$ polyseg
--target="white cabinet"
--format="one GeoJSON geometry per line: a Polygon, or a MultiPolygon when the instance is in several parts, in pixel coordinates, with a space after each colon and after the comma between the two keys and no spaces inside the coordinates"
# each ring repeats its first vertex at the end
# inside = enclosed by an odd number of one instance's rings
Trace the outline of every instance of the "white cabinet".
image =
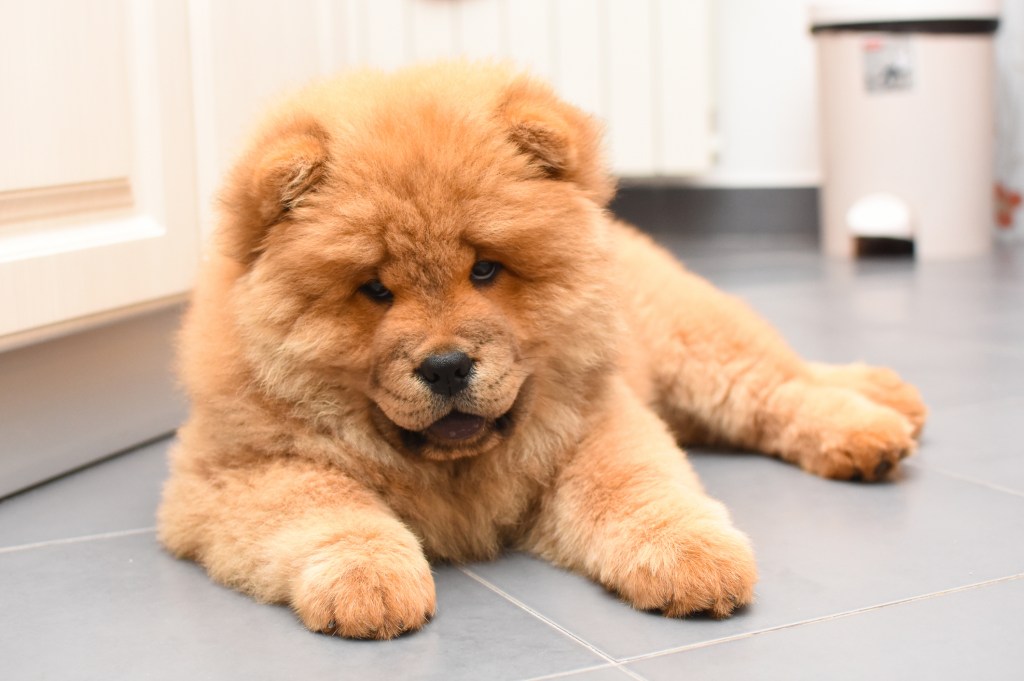
{"type": "Polygon", "coordinates": [[[637,177],[694,175],[710,166],[710,0],[137,0],[2,0],[0,12],[0,349],[61,324],[180,299],[194,277],[202,235],[212,223],[216,188],[259,111],[275,94],[316,76],[366,65],[389,69],[416,61],[458,56],[510,59],[552,81],[565,97],[606,120],[613,168],[619,175],[637,177]]]}
{"type": "Polygon", "coordinates": [[[93,0],[87,3],[62,0],[0,3],[0,278],[0,342],[27,331],[130,306],[178,297],[188,289],[197,263],[198,242],[187,20],[184,3],[153,0],[93,0]]]}

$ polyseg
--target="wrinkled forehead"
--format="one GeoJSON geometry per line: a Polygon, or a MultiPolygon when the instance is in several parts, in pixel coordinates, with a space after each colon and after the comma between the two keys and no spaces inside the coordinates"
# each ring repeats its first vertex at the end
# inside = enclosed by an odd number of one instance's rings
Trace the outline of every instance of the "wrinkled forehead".
{"type": "Polygon", "coordinates": [[[350,230],[373,240],[382,259],[429,265],[438,260],[466,250],[491,257],[499,255],[514,258],[522,251],[533,250],[547,243],[549,249],[573,237],[562,234],[562,225],[574,222],[573,202],[558,196],[545,196],[544,190],[531,192],[517,182],[496,182],[482,177],[473,187],[434,176],[405,188],[375,187],[372,198],[363,197],[356,211],[347,211],[346,220],[350,230]]]}
{"type": "Polygon", "coordinates": [[[405,279],[405,283],[442,284],[472,265],[474,259],[497,260],[525,279],[542,280],[565,266],[566,258],[579,258],[594,253],[595,223],[601,212],[587,201],[579,199],[558,182],[539,180],[516,180],[498,177],[478,177],[475,182],[456,181],[452,178],[428,174],[417,178],[393,177],[397,181],[365,185],[362,190],[320,195],[309,223],[302,227],[304,232],[315,232],[320,246],[314,257],[356,277],[371,278],[388,274],[405,279]]]}
{"type": "Polygon", "coordinates": [[[475,257],[497,260],[526,276],[543,277],[545,270],[558,264],[566,251],[579,251],[592,236],[601,209],[578,195],[566,181],[524,176],[524,159],[490,120],[456,116],[444,111],[427,109],[408,115],[380,115],[349,136],[340,136],[332,152],[331,180],[311,202],[309,229],[320,232],[318,256],[363,276],[374,276],[390,263],[400,262],[410,275],[428,281],[456,262],[475,257]]]}

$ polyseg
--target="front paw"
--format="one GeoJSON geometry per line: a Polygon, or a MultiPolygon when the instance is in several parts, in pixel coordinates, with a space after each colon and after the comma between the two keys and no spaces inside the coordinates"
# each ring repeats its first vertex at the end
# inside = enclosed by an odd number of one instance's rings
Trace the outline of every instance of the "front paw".
{"type": "Polygon", "coordinates": [[[812,435],[801,441],[799,463],[804,469],[823,477],[838,479],[860,479],[870,481],[884,480],[896,469],[901,461],[916,450],[913,424],[895,410],[880,405],[857,401],[846,409],[832,413],[818,423],[805,425],[812,435]]]}
{"type": "Polygon", "coordinates": [[[428,563],[419,548],[388,542],[384,539],[373,539],[363,542],[343,540],[321,549],[310,558],[299,576],[293,592],[292,605],[306,626],[314,631],[336,634],[348,638],[388,639],[423,626],[435,612],[436,604],[434,584],[428,563]]]}
{"type": "Polygon", "coordinates": [[[656,532],[637,527],[635,535],[642,537],[620,554],[620,559],[601,577],[604,583],[638,609],[663,611],[666,616],[679,617],[706,611],[717,617],[727,617],[734,609],[752,602],[757,574],[752,548],[746,536],[721,519],[702,519],[688,522],[656,532]]]}

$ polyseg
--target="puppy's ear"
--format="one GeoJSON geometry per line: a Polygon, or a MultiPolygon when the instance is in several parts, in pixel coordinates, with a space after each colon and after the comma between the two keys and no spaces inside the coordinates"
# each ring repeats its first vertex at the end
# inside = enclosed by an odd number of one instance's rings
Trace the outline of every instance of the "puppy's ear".
{"type": "Polygon", "coordinates": [[[498,112],[507,130],[508,139],[524,154],[530,157],[533,165],[539,172],[553,179],[575,183],[600,205],[606,205],[615,192],[615,183],[605,164],[602,151],[602,132],[600,124],[592,117],[558,98],[548,86],[522,76],[507,87],[498,112]]]}
{"type": "Polygon", "coordinates": [[[243,155],[229,175],[221,198],[224,215],[219,234],[220,245],[226,255],[243,264],[249,264],[262,249],[264,240],[271,226],[282,221],[325,178],[328,161],[328,136],[317,122],[308,118],[293,117],[273,123],[261,134],[243,155]]]}

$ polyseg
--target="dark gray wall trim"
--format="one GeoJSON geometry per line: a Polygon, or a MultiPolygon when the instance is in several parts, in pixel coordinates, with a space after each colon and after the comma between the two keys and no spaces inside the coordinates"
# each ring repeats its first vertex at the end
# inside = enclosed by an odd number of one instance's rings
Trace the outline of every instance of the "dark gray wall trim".
{"type": "Polygon", "coordinates": [[[819,217],[818,188],[714,188],[646,185],[631,185],[621,187],[610,207],[617,216],[646,230],[660,232],[676,232],[704,236],[745,233],[756,234],[775,233],[800,234],[816,237],[818,233],[819,217]]]}
{"type": "Polygon", "coordinates": [[[171,432],[181,423],[186,412],[184,399],[175,387],[172,375],[173,341],[182,310],[180,305],[0,354],[0,498],[171,432]]]}

